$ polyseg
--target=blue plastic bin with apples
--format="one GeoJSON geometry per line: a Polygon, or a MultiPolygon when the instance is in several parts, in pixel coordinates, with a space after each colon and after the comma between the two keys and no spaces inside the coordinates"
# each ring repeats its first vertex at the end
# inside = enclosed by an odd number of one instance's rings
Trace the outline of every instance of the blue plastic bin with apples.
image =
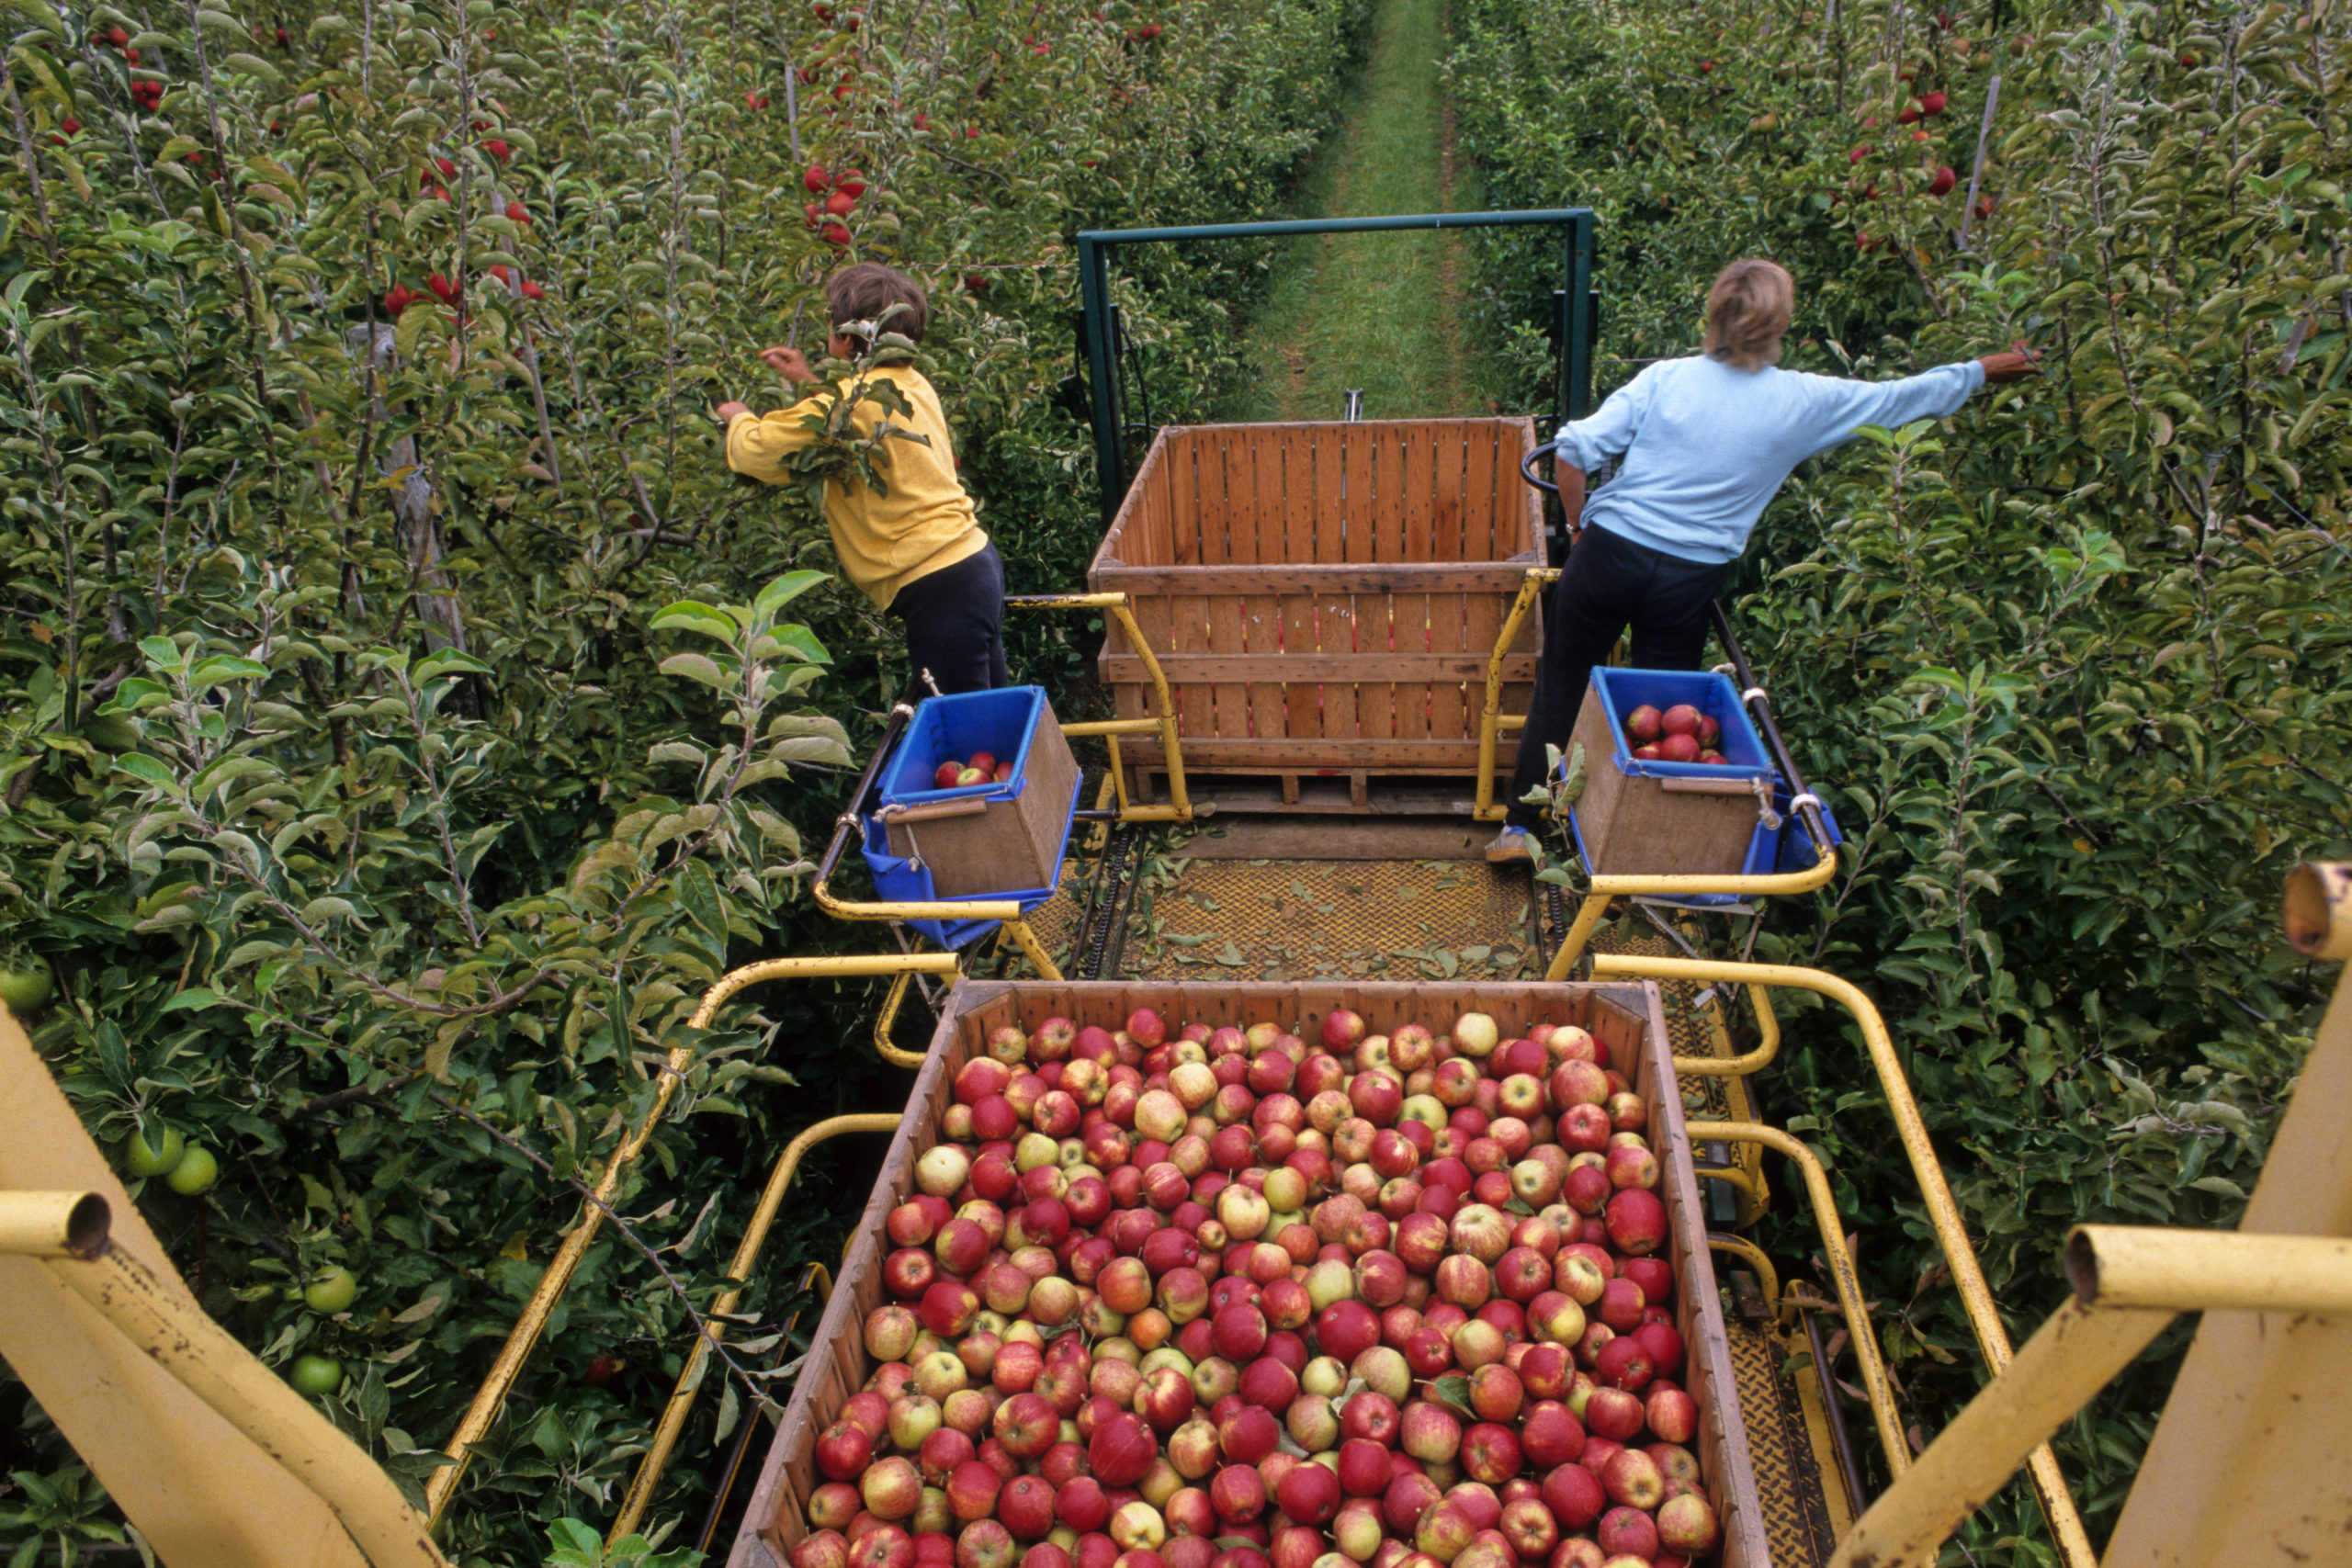
{"type": "MultiPolygon", "coordinates": [[[[1791,788],[1773,764],[1730,679],[1714,672],[1596,668],[1571,740],[1585,747],[1586,788],[1569,812],[1568,828],[1587,874],[1652,875],[1755,875],[1806,869],[1815,863],[1815,847],[1804,825],[1791,810],[1791,788]],[[1663,715],[1685,705],[1713,724],[1719,764],[1636,756],[1643,744],[1627,733],[1628,717],[1645,705],[1663,715]]],[[[1684,895],[1673,901],[1702,908],[1737,902],[1735,895],[1684,895]]],[[[1842,836],[1826,806],[1820,813],[1833,846],[1842,836]]]]}
{"type": "MultiPolygon", "coordinates": [[[[1057,892],[1080,781],[1080,771],[1040,687],[1028,686],[933,697],[922,702],[876,782],[880,807],[865,819],[862,850],[881,898],[893,902],[1012,901],[1026,915],[1057,892]],[[967,763],[982,751],[1005,767],[1005,778],[940,788],[935,777],[945,761],[967,763]]],[[[997,921],[918,919],[908,923],[943,947],[960,950],[994,931],[997,921]]]]}

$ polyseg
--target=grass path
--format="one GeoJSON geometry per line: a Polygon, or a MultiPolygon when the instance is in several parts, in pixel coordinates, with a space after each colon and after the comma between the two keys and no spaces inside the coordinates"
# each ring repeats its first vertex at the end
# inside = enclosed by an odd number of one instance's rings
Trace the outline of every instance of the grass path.
{"type": "MultiPolygon", "coordinates": [[[[1367,418],[1434,417],[1487,412],[1487,378],[1466,353],[1468,251],[1458,233],[1408,233],[1309,236],[1291,243],[1245,345],[1252,379],[1219,416],[1231,421],[1333,419],[1341,416],[1345,389],[1363,389],[1367,418]]],[[[1300,215],[1346,217],[1476,209],[1479,203],[1475,172],[1454,155],[1450,116],[1438,67],[1445,50],[1442,0],[1381,0],[1355,107],[1332,138],[1301,193],[1300,215]]]]}

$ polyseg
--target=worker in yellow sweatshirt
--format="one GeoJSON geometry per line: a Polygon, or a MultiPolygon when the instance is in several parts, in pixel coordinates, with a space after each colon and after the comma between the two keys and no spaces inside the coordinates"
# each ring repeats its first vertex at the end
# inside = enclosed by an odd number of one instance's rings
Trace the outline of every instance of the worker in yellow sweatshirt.
{"type": "MultiPolygon", "coordinates": [[[[884,363],[871,370],[870,378],[888,381],[905,399],[912,416],[895,414],[869,398],[852,412],[853,423],[863,437],[884,417],[922,439],[887,438],[881,453],[888,493],[877,493],[860,479],[827,481],[824,511],[838,559],[853,584],[902,623],[918,688],[925,671],[943,694],[990,689],[1010,683],[1001,636],[1005,585],[1002,558],[977,521],[974,505],[956,477],[952,440],[937,391],[910,363],[884,363]]],[[[888,266],[865,262],[835,272],[826,282],[832,357],[854,360],[868,349],[856,325],[875,323],[920,343],[927,321],[927,296],[916,281],[888,266]]],[[[730,469],[774,485],[795,479],[785,460],[817,439],[803,419],[823,409],[815,398],[760,417],[740,401],[721,402],[714,412],[726,428],[726,456],[730,469]]],[[[797,347],[763,349],[760,357],[797,387],[812,387],[819,379],[797,347]]]]}

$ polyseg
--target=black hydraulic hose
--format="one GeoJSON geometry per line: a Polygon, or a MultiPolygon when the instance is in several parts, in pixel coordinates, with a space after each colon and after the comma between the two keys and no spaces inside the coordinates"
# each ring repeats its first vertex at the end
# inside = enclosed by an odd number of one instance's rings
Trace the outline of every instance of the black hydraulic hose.
{"type": "MultiPolygon", "coordinates": [[[[1742,693],[1758,693],[1752,703],[1746,702],[1758,719],[1768,751],[1788,783],[1792,797],[1807,793],[1793,759],[1781,736],[1770,708],[1770,699],[1755,678],[1721,603],[1713,602],[1710,607],[1716,633],[1725,650],[1742,693]]],[[[1806,802],[1797,807],[1819,854],[1828,854],[1830,842],[1827,829],[1817,807],[1806,802]]]]}

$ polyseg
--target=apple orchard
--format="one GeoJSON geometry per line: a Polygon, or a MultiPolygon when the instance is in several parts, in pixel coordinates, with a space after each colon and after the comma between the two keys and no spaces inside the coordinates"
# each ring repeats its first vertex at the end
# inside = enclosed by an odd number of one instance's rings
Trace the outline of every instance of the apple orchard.
{"type": "Polygon", "coordinates": [[[1681,1382],[1686,1365],[1646,1103],[1584,1028],[1542,1024],[1510,1041],[1483,1012],[1373,1035],[1351,1010],[1325,1016],[1315,1046],[1272,1023],[1168,1026],[1144,1009],[1115,1031],[1059,1018],[999,1028],[956,1076],[939,1141],[916,1161],[913,1195],[888,1214],[883,1303],[862,1325],[875,1371],[815,1442],[820,1472],[794,1568],[1341,1568],[1679,1565],[1708,1553],[1720,1535],[1691,1447],[1701,1413],[1681,1382]]]}

